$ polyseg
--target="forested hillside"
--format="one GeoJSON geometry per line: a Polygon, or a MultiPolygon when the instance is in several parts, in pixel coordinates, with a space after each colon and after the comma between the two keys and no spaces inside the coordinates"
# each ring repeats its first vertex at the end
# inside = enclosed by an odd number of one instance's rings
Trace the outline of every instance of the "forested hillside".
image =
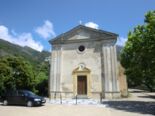
{"type": "Polygon", "coordinates": [[[47,95],[48,87],[49,65],[49,62],[45,61],[46,58],[50,56],[50,53],[46,51],[39,52],[29,47],[22,47],[0,39],[0,94],[8,89],[28,89],[33,91],[41,95],[47,95]]]}
{"type": "Polygon", "coordinates": [[[7,56],[5,55],[9,56],[7,55],[11,56],[15,56],[15,55],[24,57],[25,59],[30,61],[31,63],[35,63],[37,64],[43,62],[44,62],[45,58],[50,56],[50,53],[46,51],[44,51],[40,52],[35,50],[31,48],[26,46],[27,47],[22,47],[18,45],[13,44],[7,41],[0,39],[0,56],[7,56]]]}

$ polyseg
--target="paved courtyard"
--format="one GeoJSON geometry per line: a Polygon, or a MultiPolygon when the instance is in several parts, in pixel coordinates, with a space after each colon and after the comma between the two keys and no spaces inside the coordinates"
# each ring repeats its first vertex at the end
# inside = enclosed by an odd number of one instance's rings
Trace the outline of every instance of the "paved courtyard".
{"type": "Polygon", "coordinates": [[[90,100],[92,99],[86,100],[78,100],[77,103],[78,103],[76,106],[76,101],[67,99],[68,100],[63,100],[61,105],[61,103],[60,100],[53,101],[53,100],[47,102],[44,106],[38,107],[33,107],[31,108],[23,106],[6,106],[0,105],[0,116],[145,116],[154,116],[155,114],[155,93],[150,93],[139,91],[132,90],[132,93],[129,95],[132,97],[128,98],[121,99],[115,100],[103,100],[101,105],[98,100],[90,100]]]}

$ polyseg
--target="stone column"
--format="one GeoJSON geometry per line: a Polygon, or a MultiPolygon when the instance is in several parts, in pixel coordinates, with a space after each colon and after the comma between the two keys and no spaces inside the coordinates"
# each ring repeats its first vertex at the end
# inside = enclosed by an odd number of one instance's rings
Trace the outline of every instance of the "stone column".
{"type": "Polygon", "coordinates": [[[120,92],[118,84],[117,69],[117,60],[116,51],[116,47],[112,45],[105,45],[107,46],[102,46],[103,58],[101,58],[105,61],[103,62],[104,64],[104,83],[105,87],[104,90],[105,94],[105,98],[115,98],[120,97],[120,92]]]}
{"type": "Polygon", "coordinates": [[[117,54],[116,49],[116,45],[112,46],[111,45],[111,50],[112,60],[112,64],[113,70],[112,68],[113,72],[112,70],[113,78],[113,90],[114,94],[113,92],[113,98],[119,98],[120,96],[120,90],[119,83],[118,74],[118,70],[119,66],[118,68],[117,54]]]}
{"type": "Polygon", "coordinates": [[[60,78],[61,74],[61,52],[59,48],[56,48],[52,50],[51,57],[51,61],[50,76],[50,88],[51,98],[53,98],[57,96],[54,92],[59,91],[60,91],[60,80],[61,76],[60,78]]]}
{"type": "Polygon", "coordinates": [[[52,99],[54,96],[53,92],[55,91],[55,65],[56,59],[55,52],[56,51],[52,50],[51,55],[51,61],[50,74],[50,93],[52,95],[50,95],[52,99]]]}
{"type": "Polygon", "coordinates": [[[56,76],[56,91],[60,91],[60,86],[61,72],[61,48],[58,48],[57,53],[57,62],[56,63],[57,67],[56,76]]]}

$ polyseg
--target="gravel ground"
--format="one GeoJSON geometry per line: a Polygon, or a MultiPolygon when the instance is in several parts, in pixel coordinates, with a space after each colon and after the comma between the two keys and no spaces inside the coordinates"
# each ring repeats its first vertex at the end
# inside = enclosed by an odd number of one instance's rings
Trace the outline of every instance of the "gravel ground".
{"type": "Polygon", "coordinates": [[[86,100],[80,100],[78,101],[78,105],[75,105],[75,101],[71,100],[64,100],[62,103],[64,104],[60,104],[60,101],[48,101],[44,106],[36,107],[28,108],[30,107],[20,106],[6,106],[0,105],[0,116],[145,116],[155,116],[155,93],[151,93],[140,91],[135,90],[131,90],[131,97],[129,98],[113,100],[103,100],[102,104],[98,103],[100,102],[96,100],[90,100],[84,101],[86,100]]]}

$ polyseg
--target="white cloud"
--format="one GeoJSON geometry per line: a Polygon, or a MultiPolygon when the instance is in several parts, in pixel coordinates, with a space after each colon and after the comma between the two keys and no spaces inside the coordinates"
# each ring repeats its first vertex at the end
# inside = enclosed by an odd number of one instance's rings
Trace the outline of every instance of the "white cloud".
{"type": "Polygon", "coordinates": [[[39,42],[34,40],[31,34],[32,33],[26,33],[18,34],[13,30],[12,30],[10,35],[9,30],[6,26],[2,25],[0,25],[0,39],[3,39],[12,43],[22,46],[27,46],[39,51],[42,51],[43,49],[43,45],[39,42]]]}
{"type": "Polygon", "coordinates": [[[127,38],[121,37],[119,37],[116,44],[122,46],[124,46],[127,40],[127,38]]]}
{"type": "Polygon", "coordinates": [[[84,24],[86,25],[85,26],[97,29],[99,29],[99,25],[93,22],[88,22],[84,24]]]}
{"type": "Polygon", "coordinates": [[[9,33],[8,28],[2,25],[0,25],[0,38],[8,41],[11,41],[11,36],[7,33],[9,33]]]}
{"type": "Polygon", "coordinates": [[[42,38],[47,39],[50,37],[55,37],[56,35],[54,31],[53,24],[53,23],[48,20],[44,21],[44,24],[43,25],[36,28],[35,31],[35,32],[39,34],[42,38]]]}

